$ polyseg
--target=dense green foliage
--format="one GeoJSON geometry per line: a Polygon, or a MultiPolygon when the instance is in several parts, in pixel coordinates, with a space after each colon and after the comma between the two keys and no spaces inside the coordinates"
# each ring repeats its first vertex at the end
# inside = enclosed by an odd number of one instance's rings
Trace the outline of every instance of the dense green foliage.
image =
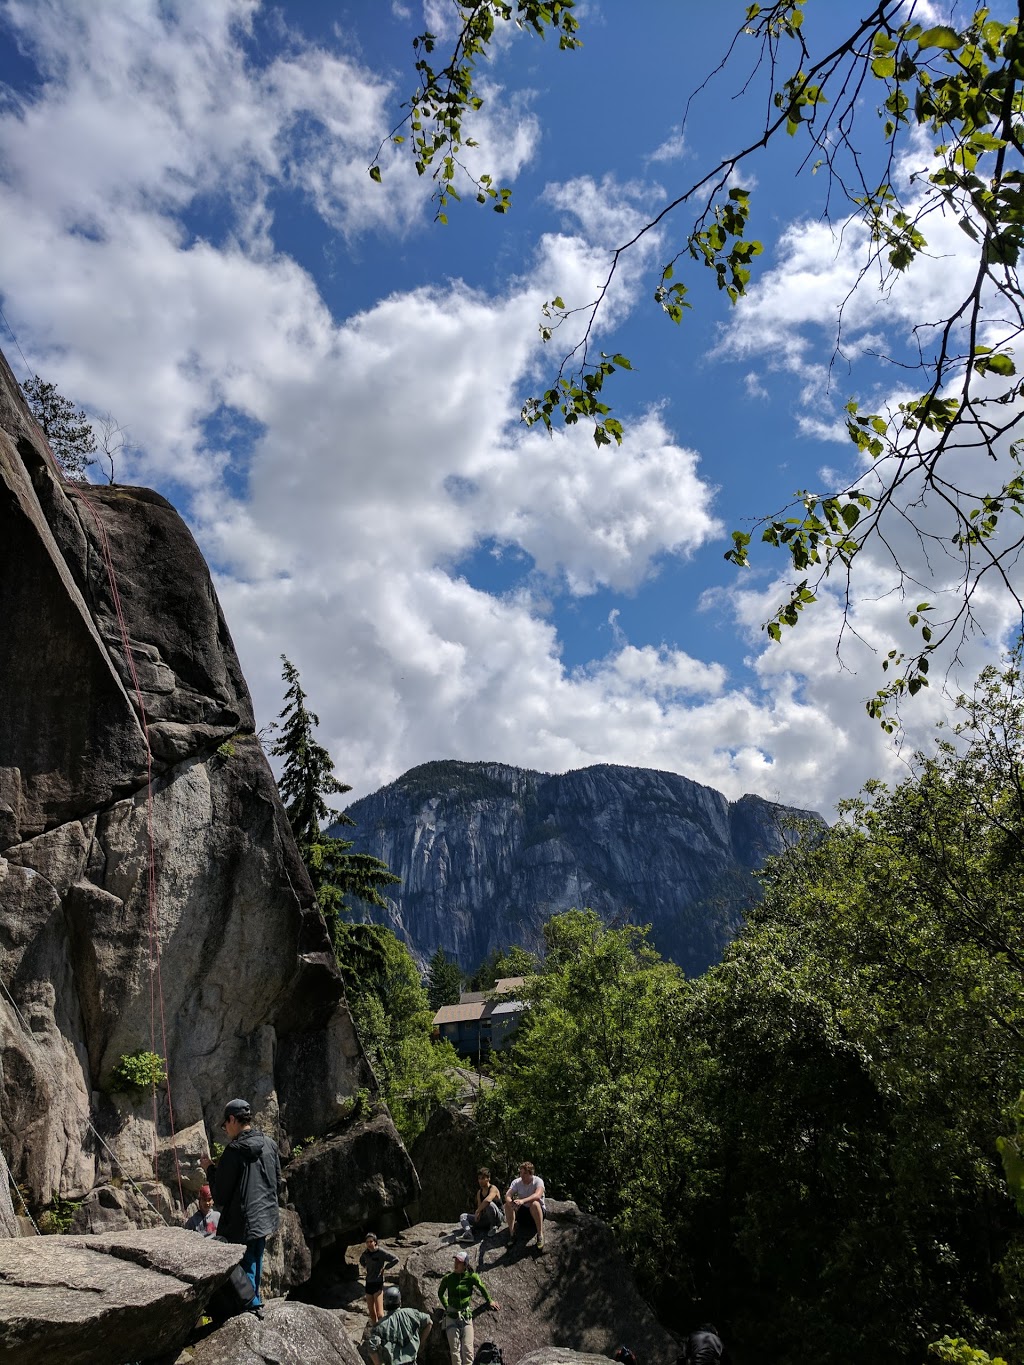
{"type": "Polygon", "coordinates": [[[428,963],[427,988],[427,995],[430,1007],[435,1012],[443,1006],[456,1004],[460,997],[462,987],[463,975],[461,970],[455,962],[449,960],[443,949],[439,946],[428,963]]]}
{"type": "MultiPolygon", "coordinates": [[[[894,379],[897,395],[883,408],[851,397],[845,408],[846,431],[873,473],[822,493],[796,490],[783,510],[760,519],[760,540],[786,554],[793,578],[764,628],[775,641],[813,604],[826,577],[845,586],[849,606],[854,561],[865,547],[890,560],[895,580],[909,595],[905,645],[881,652],[885,680],[867,706],[890,729],[892,704],[926,686],[933,653],[972,630],[975,592],[993,579],[1021,605],[1012,570],[1020,545],[1009,514],[1024,515],[1023,447],[1014,438],[1024,395],[1024,373],[1015,361],[1024,329],[1024,297],[1017,268],[1024,243],[1024,43],[1021,6],[950,9],[951,23],[936,23],[936,7],[910,0],[883,0],[853,11],[836,34],[831,5],[772,0],[732,5],[734,32],[725,54],[708,53],[707,74],[689,99],[680,91],[680,119],[701,115],[722,125],[711,162],[680,161],[688,179],[668,186],[653,216],[608,252],[608,269],[588,296],[553,299],[542,308],[540,335],[563,353],[547,388],[524,403],[526,424],[589,423],[598,445],[623,441],[623,423],[610,413],[607,380],[632,368],[627,357],[596,350],[601,314],[626,257],[655,229],[665,241],[663,264],[648,286],[659,315],[681,325],[689,311],[693,272],[706,269],[733,305],[748,293],[764,251],[757,224],[757,180],[766,149],[792,138],[804,148],[800,168],[821,219],[836,224],[837,242],[858,242],[859,274],[837,322],[837,354],[844,315],[859,290],[877,290],[886,298],[895,280],[935,254],[940,222],[958,223],[971,281],[944,299],[925,287],[917,326],[872,347],[909,374],[894,379]],[[937,557],[953,556],[962,575],[959,604],[947,613],[934,611],[886,530],[891,513],[906,520],[937,557]],[[730,112],[690,104],[717,83],[729,89],[730,112]],[[964,461],[964,452],[991,454],[996,448],[1004,462],[964,461]]],[[[478,201],[505,213],[512,193],[463,163],[463,121],[484,103],[478,76],[498,31],[513,24],[575,50],[583,44],[572,0],[455,0],[455,38],[435,68],[436,36],[426,31],[415,40],[417,85],[406,106],[416,169],[433,176],[440,222],[460,184],[478,201]]],[[[726,558],[747,565],[752,532],[740,529],[726,558]]],[[[830,341],[817,361],[831,373],[830,341]]],[[[617,100],[631,109],[632,92],[622,89],[617,100]]],[[[560,131],[568,159],[574,139],[560,131]]],[[[823,395],[821,416],[833,420],[823,395]]]]}
{"type": "Polygon", "coordinates": [[[308,708],[297,668],[282,654],[283,677],[288,686],[278,724],[280,738],[271,746],[270,753],[285,760],[278,784],[290,824],[332,938],[337,942],[340,917],[351,911],[349,896],[387,909],[380,888],[400,881],[382,861],[371,855],[351,852],[353,842],[326,834],[324,826],[332,822],[355,826],[351,818],[327,805],[327,798],[351,790],[336,778],[330,754],[314,737],[320,718],[308,708]]]}
{"type": "Polygon", "coordinates": [[[538,970],[538,959],[534,954],[517,945],[512,945],[507,948],[493,950],[483,961],[469,979],[468,988],[473,991],[491,991],[498,980],[531,975],[538,970]]]}
{"type": "Polygon", "coordinates": [[[22,384],[22,391],[32,415],[43,431],[63,473],[72,480],[84,480],[87,469],[95,463],[93,456],[97,449],[95,434],[84,410],[75,408],[74,404],[62,396],[54,384],[44,381],[36,375],[22,384]]]}
{"type": "Polygon", "coordinates": [[[167,1080],[166,1063],[163,1057],[149,1050],[140,1049],[130,1054],[123,1054],[113,1068],[112,1079],[114,1089],[131,1094],[149,1091],[163,1084],[167,1080]]]}
{"type": "Polygon", "coordinates": [[[380,925],[341,923],[338,929],[337,954],[354,1022],[387,1104],[404,1141],[410,1144],[422,1129],[434,1108],[457,1095],[459,1087],[452,1070],[460,1061],[450,1043],[433,1041],[431,1034],[433,1012],[409,950],[386,928],[380,925]]]}
{"type": "Polygon", "coordinates": [[[987,673],[974,697],[961,700],[962,724],[895,790],[876,785],[844,807],[837,825],[775,859],[765,878],[765,896],[721,965],[691,983],[655,955],[638,929],[605,929],[591,913],[573,911],[550,922],[544,969],[529,983],[530,1011],[481,1111],[491,1141],[507,1167],[530,1157],[557,1194],[573,1197],[609,1220],[653,1296],[681,1327],[705,1314],[727,1327],[736,1347],[776,1362],[922,1361],[927,1344],[947,1337],[946,1351],[960,1350],[959,1339],[1018,1358],[1024,1271],[1024,1229],[998,1151],[1019,1142],[1024,1059],[1024,703],[1018,661],[1002,674],[987,673]]]}

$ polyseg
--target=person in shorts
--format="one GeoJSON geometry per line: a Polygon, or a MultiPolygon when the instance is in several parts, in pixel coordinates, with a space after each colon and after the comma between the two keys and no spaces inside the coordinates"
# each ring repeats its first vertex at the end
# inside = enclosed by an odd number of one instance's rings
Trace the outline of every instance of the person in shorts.
{"type": "Polygon", "coordinates": [[[508,1226],[508,1241],[513,1242],[517,1216],[524,1209],[532,1219],[537,1233],[536,1247],[539,1252],[544,1250],[545,1183],[535,1172],[532,1162],[526,1161],[520,1165],[518,1178],[511,1183],[506,1194],[505,1215],[508,1226]]]}
{"type": "Polygon", "coordinates": [[[371,1232],[366,1235],[366,1248],[359,1258],[359,1264],[363,1268],[365,1277],[364,1288],[367,1310],[371,1325],[379,1323],[384,1318],[384,1274],[387,1269],[398,1264],[398,1259],[380,1247],[375,1233],[371,1232]]]}

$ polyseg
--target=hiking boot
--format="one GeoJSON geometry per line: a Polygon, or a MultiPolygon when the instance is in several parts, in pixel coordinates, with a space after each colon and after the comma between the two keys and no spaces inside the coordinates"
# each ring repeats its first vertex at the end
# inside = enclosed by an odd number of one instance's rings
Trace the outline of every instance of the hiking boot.
{"type": "Polygon", "coordinates": [[[536,1248],[538,1252],[543,1252],[545,1248],[545,1243],[543,1235],[539,1235],[537,1239],[536,1244],[536,1248]]]}
{"type": "Polygon", "coordinates": [[[471,1231],[467,1229],[458,1236],[456,1240],[464,1244],[473,1244],[475,1240],[474,1235],[471,1231]]]}
{"type": "Polygon", "coordinates": [[[264,1320],[265,1315],[263,1306],[250,1305],[247,1311],[260,1321],[264,1320]]]}

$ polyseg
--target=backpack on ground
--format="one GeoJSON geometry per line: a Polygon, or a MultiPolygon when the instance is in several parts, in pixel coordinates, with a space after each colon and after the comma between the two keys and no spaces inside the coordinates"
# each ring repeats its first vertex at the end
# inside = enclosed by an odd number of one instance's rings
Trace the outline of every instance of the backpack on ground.
{"type": "Polygon", "coordinates": [[[207,1312],[215,1322],[223,1322],[236,1315],[247,1310],[255,1298],[255,1290],[249,1277],[240,1264],[233,1267],[225,1283],[212,1295],[207,1307],[207,1312]]]}
{"type": "Polygon", "coordinates": [[[503,1365],[503,1355],[500,1347],[495,1343],[488,1341],[480,1344],[474,1355],[474,1365],[503,1365]]]}

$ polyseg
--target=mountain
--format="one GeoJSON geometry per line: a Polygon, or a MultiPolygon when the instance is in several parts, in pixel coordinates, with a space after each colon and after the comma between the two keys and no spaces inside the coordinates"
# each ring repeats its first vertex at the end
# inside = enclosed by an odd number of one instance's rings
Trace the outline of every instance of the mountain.
{"type": "Polygon", "coordinates": [[[693,976],[718,960],[759,891],[753,872],[793,837],[784,824],[793,816],[820,822],[819,815],[790,809],[749,794],[732,803],[715,790],[670,772],[604,764],[556,775],[485,762],[438,761],[421,765],[346,810],[357,827],[334,827],[339,836],[354,839],[356,850],[381,857],[402,880],[388,900],[388,912],[366,906],[364,918],[388,924],[424,961],[440,946],[465,969],[473,970],[491,950],[515,943],[535,951],[542,945],[542,925],[553,913],[588,905],[606,918],[651,924],[653,945],[693,976]]]}

